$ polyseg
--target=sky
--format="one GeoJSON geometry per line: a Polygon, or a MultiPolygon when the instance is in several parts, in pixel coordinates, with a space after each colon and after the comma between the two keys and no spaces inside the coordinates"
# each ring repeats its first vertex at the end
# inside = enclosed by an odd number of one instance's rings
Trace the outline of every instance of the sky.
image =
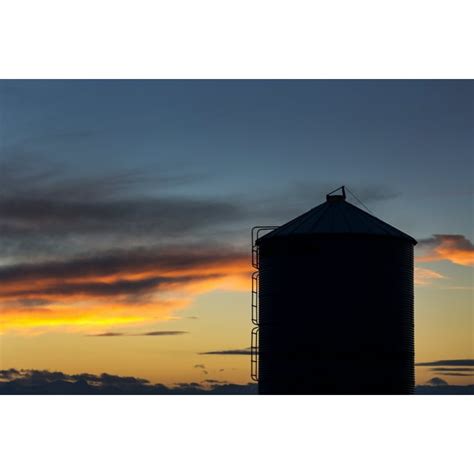
{"type": "Polygon", "coordinates": [[[347,185],[376,216],[416,238],[415,325],[417,364],[417,384],[473,384],[473,277],[474,81],[210,81],[118,81],[23,81],[0,81],[0,370],[31,370],[77,374],[115,374],[172,386],[181,383],[210,387],[251,382],[248,349],[250,342],[250,228],[255,225],[279,225],[324,201],[325,194],[340,185],[347,185]]]}

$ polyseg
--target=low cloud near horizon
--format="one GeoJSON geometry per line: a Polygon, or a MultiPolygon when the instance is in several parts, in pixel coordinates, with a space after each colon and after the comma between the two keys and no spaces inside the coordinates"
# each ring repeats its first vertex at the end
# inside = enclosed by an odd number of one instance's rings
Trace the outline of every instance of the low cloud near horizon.
{"type": "Polygon", "coordinates": [[[237,394],[248,395],[257,393],[257,385],[253,383],[243,384],[234,384],[223,380],[205,379],[201,383],[193,382],[177,383],[172,386],[161,384],[151,384],[148,379],[126,376],[120,376],[104,373],[99,375],[84,373],[71,375],[60,372],[53,372],[45,370],[12,369],[0,370],[0,394],[79,394],[88,395],[111,394],[122,395],[126,394],[145,395],[216,395],[237,394]]]}
{"type": "MultiPolygon", "coordinates": [[[[129,376],[121,376],[104,373],[99,375],[86,373],[76,374],[67,374],[57,371],[10,368],[12,369],[0,370],[0,394],[21,395],[55,394],[98,395],[102,394],[115,395],[135,394],[140,395],[258,395],[258,384],[253,383],[241,384],[229,383],[223,380],[211,379],[204,379],[201,383],[195,382],[176,383],[172,387],[160,383],[152,384],[146,379],[129,376]]],[[[474,385],[450,385],[444,380],[437,378],[433,378],[425,385],[418,385],[415,390],[415,394],[427,395],[466,394],[474,394],[474,385]]]]}

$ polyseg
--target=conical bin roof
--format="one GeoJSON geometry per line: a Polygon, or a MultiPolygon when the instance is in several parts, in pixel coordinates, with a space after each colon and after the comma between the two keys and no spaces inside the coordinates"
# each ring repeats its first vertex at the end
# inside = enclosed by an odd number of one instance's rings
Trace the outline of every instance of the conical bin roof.
{"type": "Polygon", "coordinates": [[[263,236],[257,240],[257,244],[268,239],[301,235],[326,234],[346,234],[373,235],[397,238],[408,240],[415,244],[417,243],[414,238],[346,201],[345,194],[341,195],[327,195],[327,201],[301,215],[263,236]]]}

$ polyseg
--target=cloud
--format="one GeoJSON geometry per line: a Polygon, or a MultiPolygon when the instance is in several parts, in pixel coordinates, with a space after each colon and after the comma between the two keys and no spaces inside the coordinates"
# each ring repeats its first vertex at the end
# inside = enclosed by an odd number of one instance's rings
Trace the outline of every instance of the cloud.
{"type": "Polygon", "coordinates": [[[425,382],[429,385],[433,385],[437,386],[442,385],[448,385],[448,383],[444,380],[438,377],[434,377],[425,382]]]}
{"type": "Polygon", "coordinates": [[[436,374],[446,376],[453,376],[470,377],[474,377],[474,374],[472,373],[458,372],[449,372],[443,371],[439,370],[441,371],[435,371],[436,374]]]}
{"type": "Polygon", "coordinates": [[[436,361],[420,362],[414,364],[417,366],[461,366],[459,367],[466,366],[474,366],[474,359],[452,359],[450,360],[440,360],[436,361]]]}
{"type": "Polygon", "coordinates": [[[124,171],[92,176],[83,175],[80,170],[70,171],[31,155],[28,159],[9,159],[1,161],[0,186],[0,237],[4,251],[24,254],[27,249],[32,253],[42,249],[52,241],[59,241],[62,247],[67,244],[73,244],[82,236],[124,238],[153,237],[153,239],[164,237],[180,237],[185,233],[198,232],[210,229],[217,225],[232,222],[245,217],[245,212],[239,203],[212,198],[195,198],[170,194],[166,189],[170,183],[176,185],[177,177],[155,176],[151,179],[137,172],[124,171]]]}
{"type": "Polygon", "coordinates": [[[31,308],[42,307],[50,305],[54,303],[54,301],[43,298],[22,298],[18,299],[15,299],[5,304],[12,308],[31,308]]]}
{"type": "Polygon", "coordinates": [[[188,334],[188,332],[186,331],[151,331],[153,332],[148,332],[137,335],[144,336],[170,336],[188,334]]]}
{"type": "Polygon", "coordinates": [[[94,171],[92,176],[80,168],[74,170],[59,166],[34,153],[2,151],[0,182],[0,323],[1,331],[40,331],[54,327],[77,331],[97,331],[97,327],[139,323],[171,318],[174,312],[186,308],[196,295],[219,289],[239,291],[248,290],[250,269],[248,249],[215,242],[208,237],[224,227],[248,218],[248,205],[236,200],[200,196],[195,198],[187,192],[180,194],[180,186],[189,183],[190,176],[150,175],[132,170],[105,172],[94,171]]]}
{"type": "Polygon", "coordinates": [[[185,277],[155,277],[139,279],[120,279],[110,282],[103,282],[97,281],[81,283],[71,282],[54,282],[39,288],[30,287],[10,290],[6,289],[0,290],[0,298],[36,296],[52,296],[65,297],[70,296],[103,297],[130,296],[137,298],[156,290],[163,286],[175,284],[187,283],[194,280],[198,280],[207,277],[193,276],[187,276],[185,277]]]}
{"type": "Polygon", "coordinates": [[[243,385],[229,384],[224,381],[206,380],[203,385],[196,382],[179,383],[172,387],[157,383],[152,385],[148,379],[126,376],[121,376],[104,373],[99,375],[84,373],[71,375],[60,372],[52,372],[44,370],[26,370],[9,369],[0,371],[0,394],[128,394],[153,395],[164,394],[168,395],[173,394],[180,395],[185,394],[208,395],[219,394],[257,394],[257,385],[252,383],[243,385]]]}
{"type": "Polygon", "coordinates": [[[97,334],[91,334],[86,336],[99,337],[108,337],[131,336],[172,336],[185,334],[189,333],[186,331],[153,331],[149,332],[134,334],[135,333],[113,332],[108,332],[97,334]]]}
{"type": "Polygon", "coordinates": [[[437,367],[429,370],[433,371],[437,371],[452,372],[474,372],[474,368],[467,368],[459,367],[453,368],[441,367],[437,367]]]}
{"type": "Polygon", "coordinates": [[[414,278],[415,284],[419,286],[426,286],[434,282],[432,281],[447,278],[438,272],[428,269],[419,267],[415,267],[414,278]]]}
{"type": "Polygon", "coordinates": [[[0,379],[11,379],[20,376],[20,372],[18,370],[11,368],[13,369],[1,370],[0,371],[0,379]]]}
{"type": "Polygon", "coordinates": [[[212,351],[197,353],[200,355],[250,355],[251,353],[251,348],[246,348],[244,349],[233,349],[216,351],[212,351]]]}
{"type": "MultiPolygon", "coordinates": [[[[104,373],[99,375],[84,373],[70,375],[62,372],[52,372],[43,370],[10,369],[0,370],[0,394],[100,394],[119,395],[123,394],[158,395],[226,395],[230,394],[249,395],[258,393],[258,385],[254,383],[242,384],[234,384],[212,379],[206,379],[202,383],[192,382],[178,383],[171,387],[160,383],[152,384],[149,380],[137,377],[121,376],[104,373]]],[[[432,383],[433,378],[429,384],[416,386],[415,393],[421,395],[474,394],[474,385],[450,385],[445,382],[440,384],[432,383]]]]}
{"type": "Polygon", "coordinates": [[[237,249],[231,247],[206,245],[180,246],[140,247],[126,250],[118,249],[58,260],[47,260],[35,263],[22,263],[4,266],[0,267],[0,281],[4,284],[12,284],[18,282],[31,282],[41,280],[61,280],[73,278],[107,277],[131,274],[142,274],[158,270],[168,273],[195,274],[197,270],[205,268],[214,269],[221,267],[228,268],[235,264],[242,265],[242,272],[248,259],[247,254],[237,249]]]}
{"type": "Polygon", "coordinates": [[[41,326],[65,326],[71,324],[90,331],[92,322],[106,326],[170,318],[173,310],[183,308],[190,304],[194,296],[221,288],[236,291],[248,290],[249,284],[250,267],[248,255],[240,250],[230,247],[194,244],[186,246],[166,245],[149,248],[133,248],[128,251],[117,249],[64,259],[49,260],[30,263],[17,263],[0,266],[0,319],[5,330],[41,326]]]}
{"type": "Polygon", "coordinates": [[[463,235],[457,234],[434,234],[432,237],[420,240],[417,248],[423,253],[415,259],[418,262],[429,262],[446,260],[459,265],[468,266],[474,266],[474,244],[468,238],[463,235]]]}

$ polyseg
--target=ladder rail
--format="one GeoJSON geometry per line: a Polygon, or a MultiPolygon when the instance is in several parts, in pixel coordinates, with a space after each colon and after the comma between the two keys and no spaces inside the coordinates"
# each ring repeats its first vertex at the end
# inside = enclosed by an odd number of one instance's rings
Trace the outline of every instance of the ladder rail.
{"type": "Polygon", "coordinates": [[[259,322],[259,272],[257,271],[252,274],[252,282],[251,305],[251,320],[254,325],[258,326],[259,322]]]}
{"type": "Polygon", "coordinates": [[[257,381],[259,380],[259,359],[258,355],[259,343],[259,327],[257,326],[252,329],[251,334],[251,376],[252,380],[257,381]]]}
{"type": "Polygon", "coordinates": [[[252,275],[251,304],[251,321],[254,326],[251,332],[251,379],[258,382],[259,378],[259,275],[259,249],[256,243],[259,238],[261,233],[271,231],[279,227],[277,226],[256,226],[251,229],[252,261],[252,265],[256,270],[252,275]]]}

